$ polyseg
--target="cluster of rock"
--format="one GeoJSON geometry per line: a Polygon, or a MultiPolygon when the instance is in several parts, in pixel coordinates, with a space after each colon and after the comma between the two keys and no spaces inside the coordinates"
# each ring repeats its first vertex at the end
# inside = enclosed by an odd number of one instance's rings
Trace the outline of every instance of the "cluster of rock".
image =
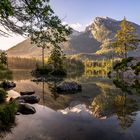
{"type": "Polygon", "coordinates": [[[36,111],[34,107],[29,104],[34,104],[39,102],[40,100],[41,99],[37,96],[31,94],[33,94],[36,92],[32,91],[27,92],[29,91],[27,91],[25,92],[20,92],[20,95],[22,96],[17,97],[15,100],[18,105],[18,112],[25,115],[29,114],[33,114],[37,112],[36,111]]]}
{"type": "MultiPolygon", "coordinates": [[[[16,99],[14,99],[18,106],[18,113],[25,114],[23,115],[32,114],[36,113],[36,109],[30,104],[34,104],[37,103],[41,100],[40,99],[38,96],[34,95],[35,93],[35,91],[23,91],[25,92],[20,92],[20,96],[15,98],[16,99]]],[[[64,94],[75,93],[81,91],[82,89],[81,85],[76,82],[72,81],[65,81],[63,82],[62,82],[55,87],[55,91],[56,89],[57,93],[64,94]]],[[[41,79],[37,79],[37,81],[40,81],[42,82],[42,79],[44,82],[44,79],[40,78],[41,79]]],[[[35,81],[36,83],[36,80],[34,80],[35,81]]],[[[13,100],[12,98],[11,100],[13,100]]]]}
{"type": "MultiPolygon", "coordinates": [[[[127,63],[124,69],[113,70],[109,75],[109,77],[113,78],[120,77],[118,78],[129,79],[140,79],[140,71],[137,71],[135,67],[139,64],[140,64],[140,58],[134,58],[129,62],[127,63]]],[[[140,67],[139,65],[138,67],[140,67]]]]}

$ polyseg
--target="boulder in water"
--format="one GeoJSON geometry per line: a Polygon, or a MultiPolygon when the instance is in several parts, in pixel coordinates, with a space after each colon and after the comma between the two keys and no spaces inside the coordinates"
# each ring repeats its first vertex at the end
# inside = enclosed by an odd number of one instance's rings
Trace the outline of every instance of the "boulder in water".
{"type": "Polygon", "coordinates": [[[24,115],[32,114],[36,113],[36,112],[35,108],[30,105],[26,103],[20,103],[18,107],[18,112],[24,115]]]}
{"type": "Polygon", "coordinates": [[[20,102],[28,103],[32,104],[37,103],[41,100],[40,99],[38,96],[28,95],[24,95],[19,97],[16,99],[20,102]]]}
{"type": "Polygon", "coordinates": [[[73,82],[63,82],[58,85],[57,85],[56,89],[58,93],[65,92],[77,92],[82,90],[82,89],[81,85],[76,82],[72,81],[73,82]]]}
{"type": "Polygon", "coordinates": [[[23,91],[25,92],[20,92],[20,94],[21,96],[26,95],[31,95],[35,94],[35,91],[23,91]]]}
{"type": "Polygon", "coordinates": [[[14,82],[7,81],[3,81],[0,85],[2,88],[7,89],[5,90],[11,89],[17,86],[16,85],[14,82]]]}

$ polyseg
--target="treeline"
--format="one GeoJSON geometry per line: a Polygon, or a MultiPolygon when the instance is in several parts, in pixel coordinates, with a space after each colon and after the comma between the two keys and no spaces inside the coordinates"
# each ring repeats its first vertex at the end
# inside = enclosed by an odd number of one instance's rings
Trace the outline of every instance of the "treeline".
{"type": "Polygon", "coordinates": [[[69,71],[78,70],[79,71],[83,71],[85,67],[83,62],[80,60],[68,58],[66,60],[66,64],[65,64],[68,69],[66,70],[69,71]]]}
{"type": "Polygon", "coordinates": [[[8,57],[8,67],[12,69],[34,69],[35,68],[37,64],[41,63],[42,62],[38,59],[34,58],[27,58],[13,57],[8,57]]]}
{"type": "MultiPolygon", "coordinates": [[[[28,58],[12,57],[8,57],[8,67],[11,69],[35,69],[37,65],[42,65],[42,61],[38,59],[34,58],[28,58]]],[[[68,72],[75,70],[75,71],[79,70],[77,71],[83,71],[84,69],[84,63],[83,65],[82,61],[73,59],[67,58],[65,62],[65,64],[64,64],[67,69],[68,72]]],[[[45,66],[47,63],[47,59],[45,62],[45,66]]]]}

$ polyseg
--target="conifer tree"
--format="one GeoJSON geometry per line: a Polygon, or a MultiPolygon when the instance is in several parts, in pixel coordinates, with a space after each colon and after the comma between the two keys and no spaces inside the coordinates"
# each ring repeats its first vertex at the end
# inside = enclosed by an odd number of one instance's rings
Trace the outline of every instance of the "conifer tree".
{"type": "Polygon", "coordinates": [[[130,51],[137,49],[137,47],[139,43],[140,40],[138,38],[138,36],[137,36],[135,27],[131,24],[133,23],[128,22],[125,17],[121,22],[120,25],[120,30],[118,30],[116,35],[115,37],[115,41],[112,45],[114,49],[115,53],[116,53],[122,57],[125,58],[127,58],[127,53],[130,51]]]}

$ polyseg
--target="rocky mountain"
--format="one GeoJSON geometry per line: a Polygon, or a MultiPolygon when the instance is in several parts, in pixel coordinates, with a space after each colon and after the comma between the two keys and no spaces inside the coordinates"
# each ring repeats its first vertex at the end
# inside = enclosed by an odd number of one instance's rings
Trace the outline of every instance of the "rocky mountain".
{"type": "MultiPolygon", "coordinates": [[[[96,58],[100,58],[107,57],[110,55],[111,51],[112,50],[108,47],[111,41],[113,40],[114,36],[119,28],[120,21],[115,20],[108,17],[96,17],[93,22],[92,24],[87,27],[86,27],[85,31],[81,32],[75,31],[75,29],[67,42],[61,44],[61,46],[63,50],[66,54],[76,58],[80,58],[84,59],[89,58],[91,59],[96,58]]],[[[36,45],[30,43],[30,39],[28,37],[28,39],[18,44],[7,51],[9,56],[13,56],[28,57],[41,57],[41,50],[39,47],[38,49],[36,45]]],[[[134,52],[130,52],[131,55],[138,56],[140,53],[140,47],[134,52]]],[[[135,27],[138,35],[140,35],[140,26],[134,23],[132,23],[135,27]]],[[[49,50],[46,50],[46,57],[48,54],[49,50]]]]}

